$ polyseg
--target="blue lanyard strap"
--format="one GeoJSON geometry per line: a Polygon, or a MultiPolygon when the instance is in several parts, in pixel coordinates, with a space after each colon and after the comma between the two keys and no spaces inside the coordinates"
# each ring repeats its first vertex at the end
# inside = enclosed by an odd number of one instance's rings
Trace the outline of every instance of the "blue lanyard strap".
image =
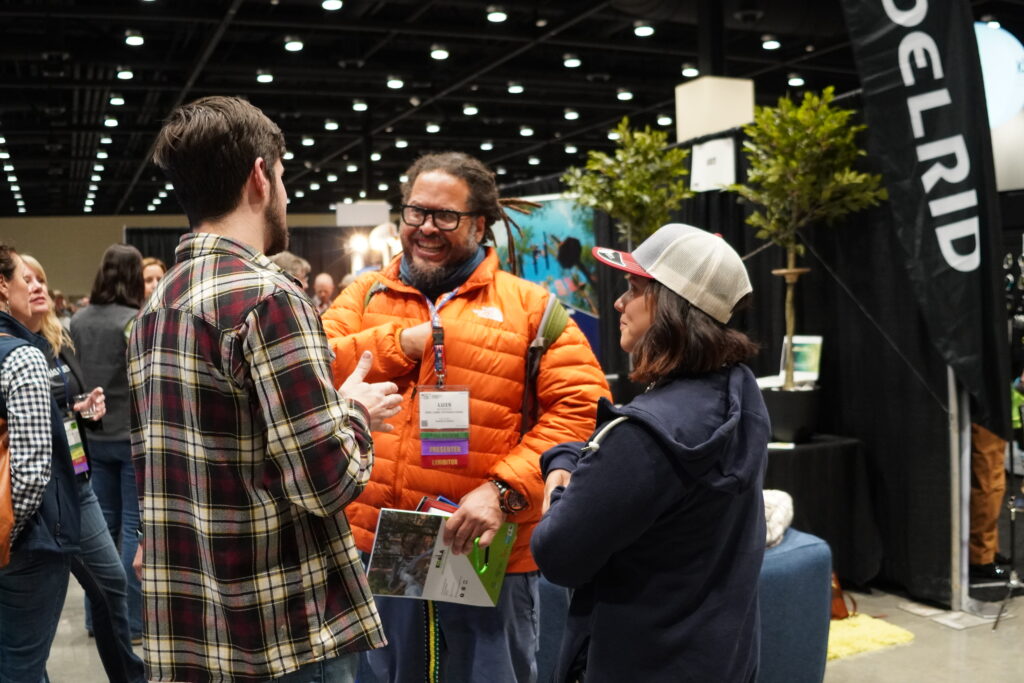
{"type": "Polygon", "coordinates": [[[444,346],[444,332],[439,313],[440,309],[452,299],[458,293],[458,287],[456,289],[444,295],[436,306],[430,299],[424,296],[426,302],[430,311],[431,317],[432,337],[434,361],[434,368],[437,379],[438,387],[444,387],[446,378],[446,368],[444,346]]]}

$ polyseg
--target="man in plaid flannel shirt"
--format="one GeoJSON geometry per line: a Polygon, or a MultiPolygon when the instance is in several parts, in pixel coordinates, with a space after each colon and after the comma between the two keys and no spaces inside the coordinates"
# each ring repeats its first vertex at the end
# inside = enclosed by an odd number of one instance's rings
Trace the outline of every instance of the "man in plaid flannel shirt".
{"type": "Polygon", "coordinates": [[[193,229],[178,245],[175,264],[141,312],[129,336],[129,376],[132,393],[132,445],[143,519],[143,537],[136,560],[143,582],[145,610],[144,652],[150,679],[162,681],[353,681],[358,652],[384,645],[382,629],[343,509],[369,481],[373,458],[370,431],[400,409],[395,384],[362,382],[370,363],[369,353],[338,392],[333,387],[328,347],[315,309],[298,285],[266,257],[287,247],[286,194],[281,178],[284,141],[279,129],[259,110],[241,99],[211,96],[174,110],[160,134],[153,159],[168,174],[193,229]]]}

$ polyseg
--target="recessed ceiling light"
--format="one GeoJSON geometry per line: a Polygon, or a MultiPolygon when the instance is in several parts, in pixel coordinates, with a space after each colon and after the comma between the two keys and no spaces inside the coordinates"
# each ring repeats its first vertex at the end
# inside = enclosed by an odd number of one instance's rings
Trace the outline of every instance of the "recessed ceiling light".
{"type": "Polygon", "coordinates": [[[793,72],[788,74],[788,78],[787,82],[789,86],[794,87],[802,87],[805,83],[804,78],[797,73],[793,72]]]}
{"type": "Polygon", "coordinates": [[[378,152],[372,152],[370,156],[371,161],[380,161],[382,157],[380,153],[378,152]]]}
{"type": "Polygon", "coordinates": [[[338,176],[333,173],[331,173],[326,176],[326,180],[329,182],[335,182],[338,180],[338,176]]]}
{"type": "Polygon", "coordinates": [[[366,198],[367,194],[365,190],[360,190],[358,194],[359,197],[362,198],[366,198]]]}
{"type": "Polygon", "coordinates": [[[538,165],[540,164],[540,160],[537,156],[532,156],[528,158],[528,164],[531,165],[538,165]]]}
{"type": "Polygon", "coordinates": [[[104,164],[96,163],[92,169],[96,172],[101,172],[105,170],[104,164]]]}
{"type": "Polygon", "coordinates": [[[301,139],[302,146],[312,146],[316,143],[313,138],[309,136],[303,136],[301,139]]]}
{"type": "Polygon", "coordinates": [[[440,132],[441,128],[440,124],[433,122],[428,122],[425,126],[426,133],[434,134],[440,132]]]}
{"type": "Polygon", "coordinates": [[[109,127],[118,127],[118,121],[115,117],[111,116],[107,116],[104,121],[104,126],[109,127]]]}
{"type": "Polygon", "coordinates": [[[430,56],[434,59],[439,61],[446,60],[449,56],[449,51],[441,44],[432,44],[430,52],[430,56]]]}
{"type": "Polygon", "coordinates": [[[497,175],[504,175],[507,173],[507,169],[503,166],[498,166],[495,170],[497,175]]]}
{"type": "Polygon", "coordinates": [[[570,143],[564,146],[564,151],[568,154],[574,154],[578,152],[576,145],[570,143]]]}
{"type": "Polygon", "coordinates": [[[19,214],[23,214],[26,213],[26,209],[23,207],[19,207],[17,210],[19,214]]]}
{"type": "Polygon", "coordinates": [[[159,206],[162,202],[163,201],[158,198],[154,198],[151,202],[151,204],[155,206],[159,206]]]}
{"type": "Polygon", "coordinates": [[[490,140],[485,140],[480,143],[480,149],[484,151],[489,151],[493,149],[493,142],[490,140]]]}
{"type": "Polygon", "coordinates": [[[130,46],[140,46],[144,44],[144,39],[141,33],[138,30],[130,29],[125,30],[125,43],[130,46]]]}
{"type": "Polygon", "coordinates": [[[331,131],[335,131],[339,129],[339,125],[337,121],[333,119],[325,119],[324,126],[325,130],[331,131]]]}
{"type": "Polygon", "coordinates": [[[7,181],[10,183],[16,183],[19,181],[18,180],[17,176],[13,174],[9,174],[7,177],[7,181]]]}
{"type": "Polygon", "coordinates": [[[290,160],[294,159],[294,153],[290,151],[285,151],[285,152],[282,156],[283,160],[290,160]]]}
{"type": "Polygon", "coordinates": [[[464,115],[470,116],[474,116],[479,112],[478,107],[474,104],[469,103],[465,103],[462,110],[464,115]]]}
{"type": "Polygon", "coordinates": [[[90,176],[90,180],[97,183],[101,180],[101,176],[98,174],[94,174],[90,176]]]}
{"type": "Polygon", "coordinates": [[[613,141],[621,139],[620,138],[620,134],[616,131],[613,130],[608,132],[607,137],[609,140],[613,140],[613,141]]]}
{"type": "Polygon", "coordinates": [[[761,39],[762,39],[762,48],[765,50],[775,50],[780,48],[781,44],[779,40],[772,34],[764,34],[761,39]]]}
{"type": "Polygon", "coordinates": [[[382,182],[378,184],[378,190],[381,191],[386,191],[389,189],[389,185],[386,183],[382,182]]]}
{"type": "Polygon", "coordinates": [[[98,150],[96,155],[97,159],[107,159],[109,155],[108,154],[108,153],[102,150],[98,150]]]}
{"type": "Polygon", "coordinates": [[[579,117],[579,113],[574,109],[570,108],[566,108],[563,115],[566,120],[577,120],[579,117]]]}
{"type": "Polygon", "coordinates": [[[321,5],[324,10],[331,11],[336,11],[341,9],[343,5],[342,0],[323,0],[321,5]]]}
{"type": "Polygon", "coordinates": [[[88,187],[88,188],[90,191],[94,191],[98,190],[98,185],[94,184],[90,184],[88,187]]]}
{"type": "Polygon", "coordinates": [[[112,142],[112,138],[108,136],[102,136],[100,139],[100,143],[103,144],[111,144],[112,142]]]}
{"type": "Polygon", "coordinates": [[[699,69],[691,63],[684,63],[681,68],[681,75],[688,78],[693,78],[699,75],[699,69]]]}
{"type": "Polygon", "coordinates": [[[167,191],[162,190],[158,192],[158,197],[162,198],[166,198],[168,195],[167,191]]]}
{"type": "Polygon", "coordinates": [[[361,99],[354,99],[352,105],[352,109],[355,111],[367,111],[368,107],[367,103],[361,99]]]}
{"type": "Polygon", "coordinates": [[[404,139],[399,138],[395,140],[394,146],[400,149],[408,147],[408,141],[404,139]]]}
{"type": "Polygon", "coordinates": [[[169,182],[165,184],[164,188],[169,191],[173,190],[173,184],[169,182]]]}
{"type": "Polygon", "coordinates": [[[633,23],[633,32],[638,37],[648,37],[654,34],[654,27],[644,21],[638,20],[633,23]]]}
{"type": "Polygon", "coordinates": [[[134,75],[130,67],[122,66],[117,66],[117,78],[121,80],[131,80],[134,75]]]}
{"type": "Polygon", "coordinates": [[[520,128],[520,135],[524,137],[528,137],[533,135],[534,131],[531,126],[523,125],[520,128]]]}
{"type": "Polygon", "coordinates": [[[507,88],[507,92],[511,94],[520,94],[524,92],[524,86],[520,82],[514,81],[509,81],[507,88]]]}
{"type": "Polygon", "coordinates": [[[346,165],[346,171],[349,172],[355,172],[359,169],[358,168],[356,164],[351,163],[346,165]]]}
{"type": "Polygon", "coordinates": [[[86,199],[83,204],[87,207],[92,207],[95,203],[93,199],[86,199]]]}
{"type": "Polygon", "coordinates": [[[12,164],[4,164],[3,167],[4,172],[12,172],[16,169],[15,168],[12,164]]]}
{"type": "Polygon", "coordinates": [[[407,174],[403,174],[399,176],[399,181],[403,183],[407,183],[409,178],[407,174]]]}
{"type": "Polygon", "coordinates": [[[500,23],[507,20],[507,14],[501,6],[491,5],[486,8],[488,22],[496,23],[500,23]]]}
{"type": "Polygon", "coordinates": [[[309,186],[310,191],[315,191],[319,190],[321,186],[318,182],[311,182],[309,186]]]}
{"type": "Polygon", "coordinates": [[[297,52],[302,50],[304,46],[303,41],[299,37],[293,36],[285,36],[284,41],[284,47],[286,51],[293,52],[297,52]]]}
{"type": "Polygon", "coordinates": [[[95,199],[96,195],[96,193],[94,192],[89,192],[86,194],[86,198],[89,199],[95,199]]]}
{"type": "Polygon", "coordinates": [[[629,101],[633,99],[633,93],[627,89],[623,88],[618,88],[616,94],[616,98],[621,101],[629,101]]]}
{"type": "Polygon", "coordinates": [[[580,58],[575,54],[567,53],[563,55],[563,65],[567,68],[577,68],[581,66],[582,62],[580,58]]]}
{"type": "Polygon", "coordinates": [[[6,139],[4,136],[0,136],[0,144],[6,144],[6,139]]]}
{"type": "Polygon", "coordinates": [[[267,70],[263,69],[258,69],[256,78],[257,82],[265,84],[273,82],[274,78],[271,72],[267,70]]]}
{"type": "Polygon", "coordinates": [[[302,190],[296,190],[293,194],[294,197],[298,198],[302,198],[305,196],[305,192],[302,190]]]}
{"type": "Polygon", "coordinates": [[[147,207],[147,211],[152,212],[154,212],[156,208],[156,207],[152,205],[148,205],[147,207]]]}
{"type": "Polygon", "coordinates": [[[667,126],[672,125],[673,121],[672,117],[666,114],[659,114],[657,118],[657,124],[661,126],[667,126]]]}
{"type": "Polygon", "coordinates": [[[22,199],[22,196],[20,192],[14,192],[12,196],[16,199],[22,199]]]}
{"type": "Polygon", "coordinates": [[[398,76],[394,75],[390,75],[387,79],[387,87],[391,89],[401,89],[404,85],[404,81],[398,76]]]}
{"type": "Polygon", "coordinates": [[[20,207],[24,207],[26,205],[25,204],[24,200],[19,199],[16,201],[16,205],[20,207]]]}
{"type": "Polygon", "coordinates": [[[5,150],[0,150],[0,159],[10,159],[10,153],[5,150]]]}

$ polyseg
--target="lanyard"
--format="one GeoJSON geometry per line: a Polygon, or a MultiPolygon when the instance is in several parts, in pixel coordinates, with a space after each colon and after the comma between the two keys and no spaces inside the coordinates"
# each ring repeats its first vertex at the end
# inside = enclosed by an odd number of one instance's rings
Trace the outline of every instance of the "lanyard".
{"type": "Polygon", "coordinates": [[[456,289],[444,295],[436,306],[428,297],[424,297],[430,311],[431,319],[434,366],[438,387],[444,388],[446,374],[446,368],[444,350],[444,333],[439,313],[440,309],[452,299],[458,293],[458,287],[456,289]]]}

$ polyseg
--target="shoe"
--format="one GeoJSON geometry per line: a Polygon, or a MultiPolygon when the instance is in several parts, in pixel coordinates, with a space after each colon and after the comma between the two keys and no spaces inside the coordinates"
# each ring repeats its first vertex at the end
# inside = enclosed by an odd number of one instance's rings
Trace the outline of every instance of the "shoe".
{"type": "Polygon", "coordinates": [[[1001,581],[1006,581],[1009,577],[1009,571],[993,562],[985,564],[969,564],[969,575],[970,579],[1001,581]]]}

